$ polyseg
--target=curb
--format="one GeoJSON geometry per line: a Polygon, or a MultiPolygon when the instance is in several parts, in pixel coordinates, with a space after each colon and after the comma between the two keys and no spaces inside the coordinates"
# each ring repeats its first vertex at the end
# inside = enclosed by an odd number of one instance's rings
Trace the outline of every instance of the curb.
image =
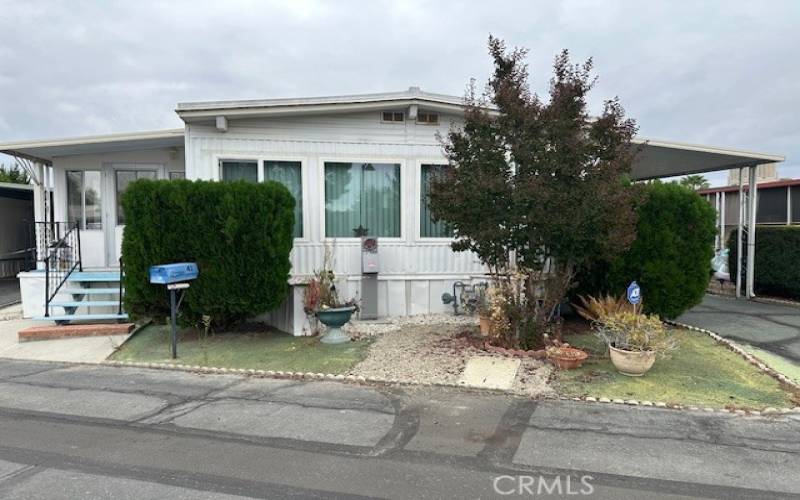
{"type": "MultiPolygon", "coordinates": [[[[338,374],[326,374],[320,373],[210,367],[202,366],[164,363],[133,362],[113,360],[106,360],[99,364],[103,366],[141,368],[209,374],[219,374],[248,376],[257,378],[290,379],[343,382],[364,385],[390,385],[455,388],[477,390],[515,395],[507,391],[479,388],[460,383],[427,382],[417,383],[401,380],[338,374]]],[[[741,416],[780,416],[790,414],[800,414],[800,406],[793,408],[767,408],[761,411],[751,411],[747,410],[688,406],[661,402],[615,399],[605,397],[585,396],[575,397],[551,394],[546,394],[539,398],[545,400],[555,400],[648,407],[687,411],[702,411],[708,413],[727,414],[741,416]]]]}
{"type": "Polygon", "coordinates": [[[749,353],[735,342],[725,338],[710,330],[670,320],[663,320],[666,324],[705,334],[709,336],[715,341],[724,345],[747,361],[752,365],[782,383],[791,387],[796,390],[800,390],[800,383],[794,381],[785,375],[770,367],[756,357],[749,353]]]}

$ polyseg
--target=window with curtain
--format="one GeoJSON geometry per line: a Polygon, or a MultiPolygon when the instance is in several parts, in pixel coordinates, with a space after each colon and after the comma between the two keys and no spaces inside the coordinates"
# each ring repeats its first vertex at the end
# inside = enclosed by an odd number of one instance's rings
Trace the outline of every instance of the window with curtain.
{"type": "Polygon", "coordinates": [[[67,199],[68,203],[67,212],[68,223],[78,223],[82,229],[102,229],[101,171],[85,170],[87,171],[67,171],[67,199]]]}
{"type": "Polygon", "coordinates": [[[453,237],[453,229],[441,221],[434,221],[429,205],[429,196],[432,180],[438,176],[443,174],[449,166],[445,165],[423,164],[421,166],[420,231],[420,237],[437,237],[448,238],[453,237]]]}
{"type": "Polygon", "coordinates": [[[270,181],[275,181],[284,185],[291,193],[294,197],[296,201],[294,212],[295,219],[294,234],[294,238],[301,238],[303,234],[303,212],[301,163],[297,161],[270,161],[268,160],[264,162],[264,179],[270,181]]]}
{"type": "Polygon", "coordinates": [[[153,180],[157,179],[157,172],[154,170],[116,170],[115,173],[117,219],[117,225],[125,225],[125,219],[121,200],[122,196],[129,184],[136,180],[145,178],[153,180]]]}
{"type": "Polygon", "coordinates": [[[241,180],[252,182],[258,182],[258,162],[254,160],[250,161],[222,160],[220,163],[222,181],[229,182],[241,180]]]}
{"type": "Polygon", "coordinates": [[[401,213],[400,164],[325,162],[325,220],[327,237],[355,237],[359,228],[365,230],[367,235],[382,237],[401,237],[401,213]]]}

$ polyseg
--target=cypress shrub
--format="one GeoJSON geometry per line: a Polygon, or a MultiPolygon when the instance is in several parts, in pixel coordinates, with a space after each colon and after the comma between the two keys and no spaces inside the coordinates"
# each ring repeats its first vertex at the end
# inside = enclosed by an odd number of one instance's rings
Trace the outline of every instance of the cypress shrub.
{"type": "Polygon", "coordinates": [[[157,181],[142,179],[131,184],[121,198],[127,220],[122,247],[126,309],[133,314],[161,318],[169,314],[168,293],[163,285],[149,284],[149,267],[153,265],[180,262],[197,262],[199,275],[186,293],[180,310],[188,322],[196,322],[203,315],[208,315],[216,325],[225,326],[278,307],[287,294],[290,265],[289,254],[293,245],[294,198],[284,186],[276,182],[254,183],[239,182],[229,183],[181,180],[157,181]]]}
{"type": "Polygon", "coordinates": [[[628,284],[635,279],[641,287],[645,312],[659,315],[664,318],[675,318],[702,300],[710,278],[715,232],[715,212],[711,205],[690,189],[674,183],[656,183],[645,186],[643,191],[644,201],[637,210],[638,218],[636,239],[628,250],[612,262],[598,262],[578,277],[578,293],[596,295],[610,293],[616,296],[624,293],[628,284]]]}
{"type": "MultiPolygon", "coordinates": [[[[796,299],[800,299],[800,226],[756,226],[756,250],[754,272],[754,289],[757,294],[771,295],[796,299]]],[[[736,281],[737,267],[737,234],[735,230],[728,239],[729,257],[728,265],[732,280],[736,281]]],[[[745,239],[743,246],[747,244],[745,239]]]]}

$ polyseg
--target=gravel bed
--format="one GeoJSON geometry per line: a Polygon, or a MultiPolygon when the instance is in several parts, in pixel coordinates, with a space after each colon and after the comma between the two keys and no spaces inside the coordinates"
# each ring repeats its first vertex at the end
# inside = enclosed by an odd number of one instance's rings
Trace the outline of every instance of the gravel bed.
{"type": "MultiPolygon", "coordinates": [[[[459,341],[455,336],[467,329],[476,330],[477,319],[473,317],[430,315],[404,318],[382,322],[355,322],[350,334],[374,335],[378,336],[370,347],[366,358],[351,370],[350,375],[379,378],[417,384],[457,384],[461,377],[467,360],[474,356],[498,356],[459,341]],[[442,319],[450,320],[446,324],[442,319]]],[[[550,366],[544,362],[530,358],[524,358],[511,391],[517,394],[533,397],[554,393],[547,382],[550,376],[550,366]]]]}

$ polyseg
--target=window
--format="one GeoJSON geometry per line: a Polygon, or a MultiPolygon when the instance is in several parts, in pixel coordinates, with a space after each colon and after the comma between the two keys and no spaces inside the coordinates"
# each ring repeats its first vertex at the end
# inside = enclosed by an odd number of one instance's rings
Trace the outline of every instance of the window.
{"type": "Polygon", "coordinates": [[[78,223],[82,229],[102,229],[101,171],[67,171],[67,178],[68,222],[73,223],[78,223]]]}
{"type": "Polygon", "coordinates": [[[220,163],[222,181],[229,182],[241,180],[252,182],[258,182],[258,161],[250,161],[222,160],[220,163]]]}
{"type": "Polygon", "coordinates": [[[420,212],[420,237],[441,237],[448,238],[453,237],[453,229],[441,221],[434,221],[432,214],[428,205],[428,198],[431,186],[431,181],[438,176],[442,175],[448,167],[447,165],[441,165],[423,164],[421,167],[420,212]]]}
{"type": "Polygon", "coordinates": [[[382,113],[382,121],[387,122],[404,122],[404,112],[392,112],[386,111],[382,113]]]}
{"type": "Polygon", "coordinates": [[[294,238],[301,238],[303,234],[302,186],[301,163],[296,161],[268,161],[264,161],[264,179],[281,183],[291,192],[296,201],[294,213],[295,217],[294,238]]]}
{"type": "Polygon", "coordinates": [[[428,124],[435,125],[439,123],[439,118],[437,113],[418,112],[417,119],[417,123],[424,124],[428,124]]]}
{"type": "Polygon", "coordinates": [[[365,230],[367,235],[382,237],[401,237],[400,164],[325,162],[325,220],[327,237],[355,237],[358,229],[365,230]]]}
{"type": "Polygon", "coordinates": [[[172,171],[168,173],[168,176],[169,180],[174,180],[185,179],[185,172],[183,171],[172,171]]]}
{"type": "Polygon", "coordinates": [[[124,225],[125,221],[122,204],[122,196],[129,184],[139,179],[145,179],[143,178],[154,180],[157,178],[157,172],[154,170],[116,170],[115,173],[117,221],[117,225],[124,225]]]}

